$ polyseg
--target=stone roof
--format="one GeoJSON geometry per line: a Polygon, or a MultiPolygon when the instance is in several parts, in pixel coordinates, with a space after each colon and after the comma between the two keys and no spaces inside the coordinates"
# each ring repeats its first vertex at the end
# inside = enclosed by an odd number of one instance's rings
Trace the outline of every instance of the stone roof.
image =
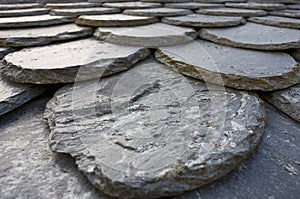
{"type": "Polygon", "coordinates": [[[299,197],[300,142],[300,1],[294,0],[77,0],[0,0],[0,126],[0,198],[171,198],[175,199],[222,198],[295,198],[299,197]]]}

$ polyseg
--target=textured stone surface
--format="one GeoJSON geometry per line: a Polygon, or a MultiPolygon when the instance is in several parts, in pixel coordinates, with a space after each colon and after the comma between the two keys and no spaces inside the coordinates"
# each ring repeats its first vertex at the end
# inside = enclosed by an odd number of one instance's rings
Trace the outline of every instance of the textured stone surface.
{"type": "Polygon", "coordinates": [[[222,3],[231,2],[238,3],[245,2],[248,0],[193,0],[194,2],[209,3],[222,3]]]}
{"type": "Polygon", "coordinates": [[[244,17],[257,16],[262,16],[267,15],[267,12],[262,10],[243,9],[234,8],[211,8],[207,9],[200,9],[196,11],[197,13],[201,14],[205,14],[219,16],[240,16],[244,17]]]}
{"type": "Polygon", "coordinates": [[[150,65],[140,65],[122,75],[110,77],[99,82],[90,83],[78,84],[74,87],[70,86],[65,87],[56,93],[55,97],[48,103],[45,114],[51,131],[50,138],[50,149],[60,153],[67,153],[76,158],[76,163],[94,185],[108,194],[124,198],[154,198],[169,195],[175,195],[187,190],[201,186],[225,174],[231,170],[251,153],[259,142],[264,126],[265,114],[260,100],[253,95],[243,92],[227,90],[226,92],[219,88],[211,88],[209,93],[204,83],[186,78],[157,63],[150,63],[150,65]],[[95,96],[87,101],[81,96],[95,96]],[[219,106],[211,108],[215,105],[219,106]]]}
{"type": "Polygon", "coordinates": [[[300,4],[292,4],[290,5],[286,6],[290,9],[300,10],[300,4]]]}
{"type": "Polygon", "coordinates": [[[287,7],[283,4],[269,3],[261,3],[249,2],[247,3],[225,3],[226,7],[240,8],[249,9],[254,9],[271,10],[279,10],[284,9],[287,7]]]}
{"type": "Polygon", "coordinates": [[[196,14],[192,14],[190,15],[174,17],[164,17],[161,21],[168,24],[184,26],[201,27],[223,27],[236,26],[241,24],[246,23],[245,19],[241,17],[223,16],[215,16],[196,14]]]}
{"type": "Polygon", "coordinates": [[[86,8],[97,7],[101,7],[101,4],[90,3],[86,2],[78,2],[76,3],[47,3],[45,6],[45,8],[57,9],[61,9],[78,8],[86,8]]]}
{"type": "Polygon", "coordinates": [[[89,26],[100,27],[98,26],[107,27],[114,27],[131,26],[144,25],[154,23],[159,21],[158,19],[153,17],[139,16],[133,16],[122,14],[111,14],[107,15],[84,15],[77,18],[76,23],[76,24],[80,25],[89,26]]]}
{"type": "Polygon", "coordinates": [[[55,199],[68,198],[87,198],[109,199],[102,194],[93,186],[89,182],[76,168],[73,160],[68,155],[52,153],[48,146],[48,131],[43,119],[43,115],[45,104],[51,96],[49,93],[49,96],[44,96],[11,113],[1,117],[0,122],[0,185],[1,199],[20,198],[51,198],[55,199]]]}
{"type": "Polygon", "coordinates": [[[279,109],[284,112],[297,121],[300,122],[300,84],[293,86],[286,89],[273,92],[264,94],[263,97],[269,102],[279,109]]]}
{"type": "Polygon", "coordinates": [[[192,13],[192,11],[185,9],[166,8],[165,8],[151,8],[147,9],[127,9],[123,12],[126,14],[140,16],[152,16],[157,17],[174,16],[180,16],[190,14],[192,13]]]}
{"type": "Polygon", "coordinates": [[[93,15],[110,14],[122,12],[118,9],[114,8],[105,8],[101,7],[99,8],[82,8],[64,9],[55,9],[51,10],[50,14],[52,15],[65,16],[71,16],[88,15],[93,15]]]}
{"type": "Polygon", "coordinates": [[[66,23],[70,23],[74,21],[75,19],[72,17],[57,16],[45,15],[40,15],[36,16],[32,16],[14,17],[4,18],[0,18],[0,27],[3,28],[11,28],[30,27],[45,26],[62,24],[66,23]]]}
{"type": "Polygon", "coordinates": [[[140,0],[143,2],[152,2],[167,3],[177,3],[186,2],[190,2],[193,0],[140,0]]]}
{"type": "Polygon", "coordinates": [[[188,3],[168,3],[164,5],[165,7],[172,8],[190,9],[209,8],[213,8],[224,7],[224,4],[217,4],[201,3],[194,2],[190,2],[188,3]]]}
{"type": "Polygon", "coordinates": [[[300,10],[287,10],[289,9],[286,10],[274,11],[270,13],[272,15],[281,16],[295,18],[300,19],[300,10]]]}
{"type": "Polygon", "coordinates": [[[249,21],[262,24],[268,25],[281,27],[288,28],[293,28],[300,29],[300,21],[299,19],[295,19],[286,17],[274,16],[264,16],[262,17],[254,17],[248,18],[249,21]]]}
{"type": "Polygon", "coordinates": [[[9,4],[24,3],[34,3],[37,1],[33,0],[1,0],[1,4],[9,4]]]}
{"type": "Polygon", "coordinates": [[[18,29],[18,31],[12,29],[0,30],[0,46],[11,47],[21,47],[30,46],[43,45],[48,44],[55,41],[64,41],[73,39],[78,38],[90,36],[93,34],[93,29],[86,27],[82,27],[72,24],[67,24],[65,25],[61,25],[46,27],[41,27],[22,29],[18,29]]]}
{"type": "MultiPolygon", "coordinates": [[[[0,10],[14,10],[23,9],[36,8],[43,7],[43,5],[42,4],[32,3],[23,3],[21,4],[0,4],[0,10]]],[[[0,2],[1,3],[1,0],[0,2]]]]}
{"type": "Polygon", "coordinates": [[[204,39],[212,41],[220,44],[232,46],[237,47],[248,48],[262,50],[280,50],[294,48],[300,48],[300,30],[269,26],[253,23],[249,22],[242,26],[219,29],[212,28],[210,29],[201,29],[199,32],[200,37],[204,39]]]}
{"type": "Polygon", "coordinates": [[[178,46],[172,46],[158,49],[156,53],[156,58],[161,62],[169,66],[175,70],[186,75],[205,81],[223,85],[239,89],[250,90],[275,90],[285,88],[300,82],[300,78],[296,75],[300,73],[298,64],[290,55],[277,52],[266,52],[235,48],[220,45],[200,40],[196,42],[192,42],[178,46]],[[218,77],[222,78],[221,82],[218,77]]]}
{"type": "Polygon", "coordinates": [[[4,64],[3,75],[7,78],[14,81],[24,83],[46,84],[59,83],[65,83],[88,79],[99,78],[103,75],[108,75],[128,69],[137,62],[147,57],[151,52],[147,49],[138,47],[122,46],[106,43],[104,43],[95,39],[86,39],[60,44],[55,44],[43,47],[28,48],[8,55],[4,58],[3,62],[4,64]]]}
{"type": "Polygon", "coordinates": [[[0,10],[0,17],[9,17],[26,16],[38,15],[47,14],[49,11],[47,9],[41,8],[31,8],[29,9],[10,10],[0,10]]]}
{"type": "Polygon", "coordinates": [[[161,23],[156,23],[154,24],[146,25],[142,26],[128,27],[115,27],[103,28],[101,27],[96,30],[94,36],[101,40],[112,43],[123,45],[145,46],[150,47],[156,47],[160,46],[173,45],[190,42],[198,36],[195,34],[195,30],[188,28],[178,27],[161,23]]]}
{"type": "Polygon", "coordinates": [[[132,2],[137,0],[90,0],[87,2],[94,3],[107,3],[122,2],[132,2]]]}
{"type": "Polygon", "coordinates": [[[162,7],[162,4],[158,3],[139,2],[123,2],[119,3],[121,2],[117,3],[105,3],[104,2],[103,7],[109,7],[123,9],[129,9],[146,8],[153,8],[162,7]]]}

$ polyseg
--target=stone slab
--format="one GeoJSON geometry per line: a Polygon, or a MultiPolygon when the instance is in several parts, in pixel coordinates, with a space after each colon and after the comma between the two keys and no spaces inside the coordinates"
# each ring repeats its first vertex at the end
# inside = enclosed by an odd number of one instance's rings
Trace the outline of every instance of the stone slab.
{"type": "Polygon", "coordinates": [[[147,9],[127,9],[122,13],[126,14],[140,16],[151,16],[158,17],[175,16],[179,16],[191,14],[193,12],[190,10],[184,9],[166,8],[151,8],[147,9]]]}
{"type": "Polygon", "coordinates": [[[162,4],[158,3],[141,2],[120,2],[118,3],[105,3],[104,2],[103,7],[107,7],[123,9],[133,9],[150,8],[155,8],[162,7],[162,4]]]}
{"type": "Polygon", "coordinates": [[[77,18],[76,23],[76,24],[85,26],[102,27],[121,27],[134,26],[150,24],[160,21],[158,19],[153,17],[139,16],[134,16],[122,14],[110,14],[108,15],[83,15],[77,18]]]}
{"type": "Polygon", "coordinates": [[[94,3],[108,3],[123,2],[134,2],[138,0],[90,0],[87,2],[94,3]]]}
{"type": "Polygon", "coordinates": [[[75,9],[77,8],[69,9],[52,9],[50,13],[51,15],[62,16],[71,16],[88,15],[95,15],[108,14],[112,14],[122,12],[118,9],[114,8],[106,8],[101,7],[97,8],[81,8],[75,9]]]}
{"type": "Polygon", "coordinates": [[[246,23],[245,19],[241,17],[223,16],[215,16],[196,14],[192,14],[190,15],[174,17],[163,17],[162,22],[173,25],[185,26],[198,27],[226,27],[235,26],[246,23]]]}
{"type": "Polygon", "coordinates": [[[300,79],[297,74],[300,74],[299,66],[297,63],[289,54],[276,52],[266,52],[235,48],[225,46],[201,40],[196,40],[196,42],[192,42],[185,44],[161,48],[160,47],[156,53],[156,58],[164,64],[169,66],[176,71],[200,80],[238,89],[247,90],[256,90],[271,91],[286,88],[295,84],[300,83],[300,79]]]}
{"type": "MultiPolygon", "coordinates": [[[[22,9],[37,8],[43,7],[43,5],[42,4],[34,3],[23,3],[21,4],[22,3],[18,4],[0,4],[0,10],[15,10],[22,9]]],[[[0,2],[1,3],[1,0],[0,2]]]]}
{"type": "Polygon", "coordinates": [[[190,2],[186,3],[168,3],[164,4],[165,7],[172,8],[188,9],[192,9],[209,8],[215,8],[224,7],[224,4],[217,4],[201,3],[193,2],[190,2]]]}
{"type": "Polygon", "coordinates": [[[3,74],[6,78],[14,81],[24,83],[45,84],[68,83],[76,81],[80,81],[94,78],[98,79],[104,76],[114,74],[130,68],[138,61],[146,58],[150,54],[150,50],[140,47],[120,46],[101,42],[95,39],[86,39],[59,44],[55,44],[42,47],[29,48],[7,55],[3,61],[4,65],[3,74]]]}
{"type": "Polygon", "coordinates": [[[36,3],[36,1],[34,0],[1,0],[0,3],[3,4],[11,4],[26,3],[36,3]]]}
{"type": "Polygon", "coordinates": [[[199,32],[200,37],[204,39],[212,41],[216,43],[237,47],[254,49],[263,50],[279,50],[295,48],[300,48],[300,30],[270,26],[254,23],[249,22],[242,26],[219,29],[214,28],[208,29],[201,29],[199,32]]]}
{"type": "Polygon", "coordinates": [[[252,22],[268,25],[281,27],[286,28],[291,28],[300,29],[300,20],[298,19],[290,18],[286,17],[274,16],[264,16],[262,17],[251,17],[246,20],[248,20],[252,22]]]}
{"type": "Polygon", "coordinates": [[[300,4],[291,4],[286,6],[290,9],[296,10],[300,10],[300,4]]]}
{"type": "Polygon", "coordinates": [[[166,3],[179,3],[190,2],[193,0],[140,0],[143,2],[151,2],[166,3]]]}
{"type": "Polygon", "coordinates": [[[283,10],[270,12],[270,15],[280,16],[289,17],[293,18],[300,19],[300,10],[292,10],[286,9],[288,10],[283,10]]]}
{"type": "Polygon", "coordinates": [[[95,32],[94,36],[99,39],[104,41],[121,45],[145,46],[154,48],[156,47],[170,45],[174,45],[182,43],[186,43],[191,41],[197,37],[194,30],[190,28],[178,27],[161,23],[157,23],[153,24],[141,26],[127,27],[107,27],[109,28],[102,27],[98,28],[95,32]]]}
{"type": "Polygon", "coordinates": [[[202,9],[196,10],[196,13],[203,14],[218,16],[240,16],[244,17],[257,16],[263,16],[269,14],[265,11],[261,10],[245,9],[231,8],[209,8],[207,9],[202,9]]]}
{"type": "Polygon", "coordinates": [[[241,3],[248,1],[246,0],[193,0],[194,2],[209,3],[228,3],[226,2],[241,3]]]}
{"type": "Polygon", "coordinates": [[[62,9],[79,8],[86,8],[97,7],[101,7],[102,4],[91,3],[85,2],[78,2],[76,3],[48,3],[44,6],[45,8],[56,9],[62,9]]]}
{"type": "Polygon", "coordinates": [[[262,3],[248,2],[246,3],[225,3],[226,7],[238,8],[249,9],[253,9],[270,10],[279,10],[286,9],[286,6],[284,4],[268,3],[262,3]]]}
{"type": "Polygon", "coordinates": [[[29,8],[31,9],[26,9],[10,10],[0,10],[0,17],[11,17],[26,16],[41,15],[49,13],[49,11],[47,9],[43,8],[29,8]]]}
{"type": "Polygon", "coordinates": [[[94,82],[87,82],[62,88],[47,105],[45,115],[51,131],[49,145],[54,152],[71,154],[75,159],[79,169],[84,172],[92,183],[106,194],[123,198],[156,198],[164,196],[176,195],[208,183],[226,174],[235,167],[255,149],[259,142],[264,127],[265,115],[261,100],[254,95],[244,92],[214,88],[208,91],[205,84],[191,79],[187,79],[162,65],[155,62],[146,62],[135,67],[122,75],[114,76],[94,82]],[[81,96],[95,96],[87,101],[81,96]],[[215,108],[210,108],[215,105],[221,105],[215,108]],[[224,127],[222,124],[224,118],[224,127]]]}
{"type": "Polygon", "coordinates": [[[86,27],[81,27],[74,24],[68,24],[64,25],[61,25],[45,27],[27,28],[15,30],[16,29],[10,29],[0,30],[0,46],[9,47],[18,47],[35,46],[48,44],[52,42],[65,41],[77,38],[87,37],[93,35],[93,29],[86,27]]]}

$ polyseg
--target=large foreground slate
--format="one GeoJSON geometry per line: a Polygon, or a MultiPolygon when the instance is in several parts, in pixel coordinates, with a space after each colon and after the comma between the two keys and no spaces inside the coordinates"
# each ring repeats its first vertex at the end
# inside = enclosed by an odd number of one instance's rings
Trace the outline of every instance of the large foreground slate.
{"type": "Polygon", "coordinates": [[[252,50],[235,48],[224,46],[201,40],[181,45],[159,48],[156,54],[156,58],[161,62],[169,66],[175,70],[181,73],[201,80],[239,89],[250,90],[261,90],[268,91],[286,88],[300,82],[299,73],[299,66],[295,60],[289,55],[285,53],[256,51],[252,50]],[[218,77],[222,78],[221,82],[218,77]]]}
{"type": "Polygon", "coordinates": [[[263,107],[259,98],[246,92],[227,90],[213,86],[208,90],[204,83],[198,81],[185,78],[181,75],[156,62],[150,61],[139,65],[123,74],[103,79],[99,82],[87,82],[73,86],[67,86],[58,91],[47,106],[45,116],[50,128],[50,148],[55,152],[71,154],[75,158],[80,170],[84,172],[92,183],[107,194],[124,198],[157,198],[163,196],[180,194],[184,191],[197,188],[224,175],[234,168],[252,152],[258,144],[264,127],[265,116],[263,107]],[[90,96],[87,100],[86,96],[90,96]]]}
{"type": "Polygon", "coordinates": [[[108,75],[125,70],[133,66],[137,62],[145,58],[150,54],[150,50],[141,47],[121,46],[108,43],[104,43],[95,39],[85,39],[61,44],[55,44],[43,47],[27,48],[17,52],[8,55],[3,59],[4,67],[2,72],[5,77],[16,82],[40,84],[66,83],[73,82],[76,80],[84,80],[88,79],[99,78],[103,75],[108,75]]]}

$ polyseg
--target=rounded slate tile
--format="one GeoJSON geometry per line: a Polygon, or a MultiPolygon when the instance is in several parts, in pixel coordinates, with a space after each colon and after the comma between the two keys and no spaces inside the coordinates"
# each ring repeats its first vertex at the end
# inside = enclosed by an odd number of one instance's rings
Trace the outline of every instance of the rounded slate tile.
{"type": "Polygon", "coordinates": [[[161,23],[156,23],[154,24],[146,25],[142,26],[128,27],[109,27],[107,28],[103,27],[99,27],[95,32],[94,36],[99,39],[111,43],[122,45],[144,46],[156,48],[155,47],[170,45],[174,45],[182,43],[186,43],[191,41],[197,37],[195,30],[188,28],[174,26],[161,23]]]}
{"type": "Polygon", "coordinates": [[[209,9],[202,9],[196,10],[196,13],[203,14],[219,16],[240,16],[244,17],[257,16],[262,16],[267,15],[267,12],[262,10],[243,9],[233,8],[211,8],[209,9]]]}
{"type": "Polygon", "coordinates": [[[300,84],[293,86],[283,90],[279,90],[274,92],[266,93],[263,94],[263,98],[265,99],[279,109],[284,112],[288,115],[293,118],[297,121],[300,122],[300,84]]]}
{"type": "Polygon", "coordinates": [[[210,29],[201,29],[199,32],[200,37],[204,39],[212,41],[220,44],[227,45],[235,47],[248,48],[262,50],[280,50],[294,48],[300,48],[300,31],[295,29],[291,29],[264,25],[255,23],[248,22],[245,25],[234,27],[219,29],[212,28],[210,29]]]}
{"type": "Polygon", "coordinates": [[[286,9],[288,10],[283,10],[270,12],[270,15],[281,16],[295,18],[300,19],[300,10],[290,10],[286,9]]]}
{"type": "Polygon", "coordinates": [[[226,7],[238,8],[249,9],[254,9],[271,10],[279,10],[286,9],[286,6],[284,4],[272,3],[261,3],[249,2],[247,3],[225,3],[226,7]]]}
{"type": "Polygon", "coordinates": [[[70,23],[74,22],[75,18],[71,17],[59,16],[43,15],[39,15],[37,16],[32,16],[14,17],[0,18],[0,28],[12,28],[29,27],[48,26],[52,25],[56,25],[61,24],[70,23]]]}
{"type": "Polygon", "coordinates": [[[226,2],[241,3],[248,1],[246,0],[193,0],[194,2],[209,3],[228,3],[226,2]]]}
{"type": "Polygon", "coordinates": [[[147,9],[127,9],[122,13],[126,14],[140,16],[152,16],[156,17],[173,16],[179,16],[191,14],[193,12],[190,10],[184,9],[166,8],[151,8],[147,9]]]}
{"type": "Polygon", "coordinates": [[[287,8],[294,10],[300,10],[300,4],[291,4],[286,6],[289,7],[287,8]]]}
{"type": "Polygon", "coordinates": [[[74,24],[67,24],[65,25],[61,25],[45,27],[30,28],[22,29],[12,29],[0,30],[0,46],[7,47],[21,47],[32,46],[43,45],[48,44],[52,42],[71,40],[72,39],[90,36],[93,34],[93,28],[81,27],[74,24]]]}
{"type": "Polygon", "coordinates": [[[98,4],[85,2],[77,2],[75,3],[48,3],[44,6],[45,8],[56,9],[62,9],[79,8],[86,8],[97,7],[101,7],[102,4],[98,4]]]}
{"type": "Polygon", "coordinates": [[[295,60],[288,54],[276,52],[266,52],[235,48],[224,46],[201,40],[197,40],[196,42],[192,42],[178,46],[160,47],[156,53],[156,58],[161,62],[169,66],[180,73],[208,82],[219,84],[238,89],[249,90],[256,90],[269,91],[286,88],[295,84],[300,81],[297,75],[299,71],[299,66],[295,60]],[[221,76],[222,82],[216,77],[221,76]]]}
{"type": "Polygon", "coordinates": [[[163,17],[162,22],[169,24],[182,26],[203,27],[224,27],[235,26],[246,23],[245,19],[241,17],[223,16],[215,16],[196,14],[192,14],[190,15],[174,17],[163,17]]]}
{"type": "Polygon", "coordinates": [[[20,4],[0,4],[0,10],[15,10],[22,9],[37,8],[43,7],[43,5],[42,4],[34,3],[24,3],[20,4]]]}
{"type": "Polygon", "coordinates": [[[0,17],[12,17],[25,16],[40,15],[49,13],[50,12],[46,9],[42,8],[31,8],[29,9],[10,10],[0,10],[0,17]]]}
{"type": "Polygon", "coordinates": [[[224,7],[224,4],[217,4],[201,3],[193,2],[190,2],[186,3],[168,3],[164,4],[165,7],[172,8],[188,9],[192,9],[207,8],[213,8],[224,7]]]}
{"type": "Polygon", "coordinates": [[[88,26],[101,27],[99,26],[106,27],[114,27],[131,26],[144,25],[154,23],[159,21],[158,19],[153,17],[139,16],[134,16],[122,14],[112,14],[108,15],[85,15],[81,16],[76,20],[76,24],[81,25],[88,26]]]}
{"type": "Polygon", "coordinates": [[[226,174],[248,157],[257,146],[262,135],[265,123],[265,115],[262,103],[255,95],[244,92],[214,88],[208,89],[205,84],[185,77],[156,62],[139,64],[134,68],[120,75],[110,77],[94,82],[89,82],[73,86],[67,86],[58,91],[47,105],[45,116],[51,130],[49,144],[52,151],[60,153],[67,153],[74,157],[79,168],[97,188],[109,195],[121,198],[157,198],[176,195],[188,190],[194,189],[210,182],[226,174]],[[87,100],[85,96],[94,96],[87,100]]]}
{"type": "Polygon", "coordinates": [[[75,80],[84,80],[98,78],[102,75],[108,75],[128,69],[137,62],[145,58],[150,54],[150,50],[140,47],[120,46],[101,42],[95,39],[85,39],[64,43],[51,45],[42,47],[28,48],[10,54],[5,57],[3,61],[3,75],[8,79],[22,83],[46,84],[65,83],[74,82],[75,80]],[[84,70],[84,76],[77,75],[79,70],[84,70]]]}
{"type": "Polygon", "coordinates": [[[274,16],[265,16],[261,17],[251,17],[247,19],[249,21],[262,24],[281,27],[287,28],[291,28],[300,29],[300,21],[299,19],[295,19],[286,17],[274,16]]]}
{"type": "Polygon", "coordinates": [[[106,8],[100,7],[98,8],[81,8],[75,9],[77,8],[69,9],[55,9],[51,10],[50,14],[52,15],[61,16],[72,16],[89,15],[93,15],[110,14],[122,12],[118,9],[114,8],[106,8]]]}
{"type": "Polygon", "coordinates": [[[139,2],[120,2],[118,3],[105,3],[104,2],[103,7],[107,7],[123,9],[133,9],[150,8],[155,8],[162,7],[162,4],[158,3],[139,2]]]}

